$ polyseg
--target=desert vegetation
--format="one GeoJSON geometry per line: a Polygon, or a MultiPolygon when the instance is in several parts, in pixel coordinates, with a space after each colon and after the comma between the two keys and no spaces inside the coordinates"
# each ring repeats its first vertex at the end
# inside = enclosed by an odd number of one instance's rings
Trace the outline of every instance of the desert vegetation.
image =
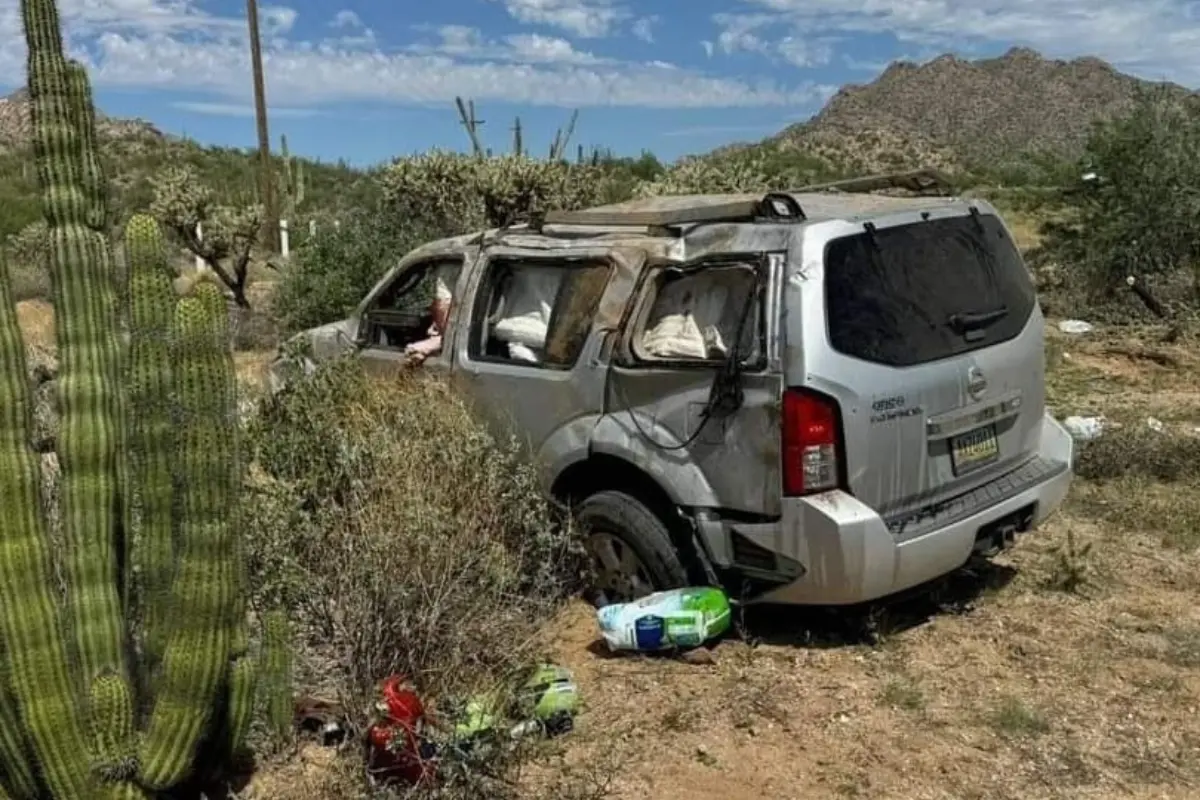
{"type": "Polygon", "coordinates": [[[247,154],[137,135],[98,137],[85,73],[62,55],[53,2],[27,1],[36,174],[21,166],[26,150],[0,154],[0,232],[7,266],[0,297],[6,513],[0,527],[0,798],[146,797],[167,787],[269,799],[372,796],[359,749],[382,677],[402,673],[444,714],[483,693],[506,705],[531,667],[549,658],[574,668],[587,705],[576,732],[561,741],[517,745],[486,757],[450,749],[442,785],[417,791],[441,798],[673,797],[685,785],[698,797],[1186,797],[1199,780],[1200,624],[1193,603],[1200,586],[1200,403],[1194,395],[1200,235],[1200,111],[1173,92],[1147,92],[1087,133],[1080,153],[1026,152],[989,171],[910,131],[824,129],[662,165],[657,159],[424,152],[364,171],[279,156],[276,164],[296,235],[289,260],[265,251],[247,154]],[[843,176],[882,163],[900,168],[931,160],[953,169],[964,190],[993,199],[1018,230],[1048,316],[1048,401],[1056,416],[1104,417],[1104,434],[1080,445],[1077,487],[1062,514],[983,574],[959,575],[917,600],[836,614],[747,614],[706,663],[597,657],[591,610],[578,599],[585,565],[570,523],[543,495],[518,443],[494,439],[445,383],[421,376],[380,384],[349,359],[331,362],[274,397],[262,394],[257,368],[290,333],[344,316],[403,253],[428,239],[517,222],[539,212],[657,194],[775,190],[843,176]],[[1096,324],[1087,335],[1060,334],[1054,323],[1070,316],[1096,324]],[[304,727],[314,719],[337,722],[341,743],[304,727]]]}

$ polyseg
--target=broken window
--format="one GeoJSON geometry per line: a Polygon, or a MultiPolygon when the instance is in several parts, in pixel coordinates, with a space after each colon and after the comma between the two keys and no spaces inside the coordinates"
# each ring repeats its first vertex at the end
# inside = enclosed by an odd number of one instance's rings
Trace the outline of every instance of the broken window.
{"type": "Polygon", "coordinates": [[[721,361],[727,358],[740,336],[739,352],[743,362],[758,361],[762,326],[755,265],[741,263],[689,268],[685,271],[674,269],[665,270],[656,280],[653,300],[640,335],[634,339],[634,353],[643,360],[685,361],[721,361]]]}
{"type": "Polygon", "coordinates": [[[601,263],[555,262],[529,262],[502,260],[489,266],[479,293],[469,351],[473,359],[508,361],[524,365],[563,368],[573,366],[588,336],[609,276],[610,266],[601,263]]]}
{"type": "Polygon", "coordinates": [[[369,347],[406,350],[415,348],[425,356],[440,352],[442,338],[448,329],[453,293],[462,265],[460,259],[442,261],[433,261],[417,265],[398,276],[376,299],[366,313],[366,340],[369,347]]]}

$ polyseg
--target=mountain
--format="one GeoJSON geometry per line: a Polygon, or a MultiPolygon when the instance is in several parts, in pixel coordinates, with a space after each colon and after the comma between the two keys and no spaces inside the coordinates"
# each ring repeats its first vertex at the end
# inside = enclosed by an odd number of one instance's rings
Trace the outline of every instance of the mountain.
{"type": "MultiPolygon", "coordinates": [[[[119,216],[148,207],[154,191],[150,180],[166,166],[190,166],[204,184],[215,192],[217,202],[241,204],[257,198],[259,168],[256,150],[201,145],[193,141],[163,133],[146,120],[113,118],[97,111],[97,128],[100,156],[110,183],[111,201],[119,216]]],[[[27,93],[23,90],[0,99],[0,243],[43,214],[30,151],[30,107],[27,93]]],[[[323,163],[295,157],[304,162],[305,198],[301,211],[305,215],[318,213],[339,216],[356,208],[370,207],[375,195],[374,185],[363,172],[343,164],[323,163]]]]}
{"type": "MultiPolygon", "coordinates": [[[[30,106],[27,90],[20,90],[0,100],[0,150],[18,149],[29,144],[31,133],[30,106]]],[[[96,121],[97,133],[101,139],[113,139],[164,140],[164,134],[148,122],[140,119],[122,119],[110,117],[98,112],[96,121]]]]}
{"type": "Polygon", "coordinates": [[[971,61],[947,54],[920,65],[902,61],[892,63],[876,80],[864,85],[847,85],[837,92],[813,119],[788,128],[757,146],[781,151],[800,150],[852,169],[876,171],[924,163],[950,169],[992,167],[1034,152],[1068,159],[1079,155],[1094,121],[1114,118],[1130,111],[1140,95],[1149,90],[1161,91],[1171,98],[1195,98],[1199,95],[1179,85],[1142,80],[1122,73],[1098,58],[1088,57],[1068,61],[1048,59],[1028,48],[1013,48],[1000,57],[971,61]]]}

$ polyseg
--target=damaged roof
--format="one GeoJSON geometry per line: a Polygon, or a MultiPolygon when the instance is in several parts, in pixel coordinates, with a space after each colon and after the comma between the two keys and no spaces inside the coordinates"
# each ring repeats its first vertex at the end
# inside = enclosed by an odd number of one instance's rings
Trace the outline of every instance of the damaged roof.
{"type": "Polygon", "coordinates": [[[552,211],[545,215],[544,224],[597,227],[672,227],[689,224],[720,221],[735,222],[764,217],[788,221],[818,221],[834,219],[853,219],[862,215],[926,208],[952,203],[952,184],[946,176],[932,169],[922,169],[909,172],[863,177],[778,192],[762,193],[667,195],[642,198],[574,211],[552,211]],[[917,196],[901,196],[872,193],[906,191],[917,196]]]}
{"type": "Polygon", "coordinates": [[[686,250],[716,248],[720,239],[737,233],[733,226],[763,218],[780,222],[860,221],[886,213],[930,209],[969,202],[953,196],[950,180],[936,170],[924,169],[910,172],[866,177],[804,187],[789,192],[652,196],[578,210],[549,212],[538,222],[476,232],[429,242],[406,255],[403,264],[443,255],[460,254],[469,248],[500,243],[515,247],[583,249],[600,245],[629,247],[659,256],[683,254],[682,243],[686,250]],[[725,223],[731,229],[722,233],[703,223],[725,223]],[[791,208],[778,208],[780,200],[791,208]],[[691,241],[697,233],[702,241],[691,241]]]}

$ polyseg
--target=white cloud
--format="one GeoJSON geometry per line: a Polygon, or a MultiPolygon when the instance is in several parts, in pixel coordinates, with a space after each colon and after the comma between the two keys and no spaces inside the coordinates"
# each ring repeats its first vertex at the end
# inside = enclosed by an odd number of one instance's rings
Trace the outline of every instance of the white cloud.
{"type": "Polygon", "coordinates": [[[768,14],[723,14],[715,14],[713,20],[721,30],[716,41],[716,47],[726,54],[742,53],[754,53],[776,61],[782,61],[797,67],[813,67],[827,64],[833,59],[833,47],[828,39],[795,36],[791,35],[776,39],[766,34],[779,23],[777,18],[768,14]]]}
{"type": "Polygon", "coordinates": [[[345,47],[369,47],[375,45],[376,39],[374,31],[365,25],[357,13],[351,10],[341,10],[336,13],[329,23],[329,27],[339,33],[331,40],[345,47]]]}
{"type": "Polygon", "coordinates": [[[344,9],[337,12],[329,24],[331,28],[340,29],[358,30],[365,27],[361,19],[357,13],[352,10],[344,9]]]}
{"type": "Polygon", "coordinates": [[[699,43],[705,52],[706,56],[710,58],[714,55],[715,46],[713,42],[708,40],[704,40],[699,43]]]}
{"type": "Polygon", "coordinates": [[[1165,78],[1193,86],[1200,84],[1200,64],[1194,56],[1200,47],[1200,18],[1197,3],[1180,0],[978,0],[968,3],[957,0],[739,0],[755,18],[768,15],[774,24],[805,35],[854,34],[891,34],[903,43],[968,53],[986,45],[1027,45],[1053,57],[1097,56],[1135,74],[1154,79],[1165,78]]]}
{"type": "MultiPolygon", "coordinates": [[[[582,107],[608,105],[673,108],[776,106],[810,108],[821,89],[809,84],[789,86],[766,80],[755,83],[709,75],[667,64],[643,64],[606,59],[576,49],[565,39],[524,34],[501,41],[486,41],[474,28],[442,28],[438,44],[419,49],[383,49],[377,44],[336,38],[313,41],[299,40],[294,33],[295,14],[276,5],[270,16],[275,33],[263,40],[268,101],[275,107],[299,108],[340,101],[442,104],[454,96],[551,106],[582,107]]],[[[96,86],[163,90],[188,96],[192,111],[236,113],[231,108],[249,105],[252,94],[245,20],[236,8],[223,17],[204,11],[197,0],[60,0],[69,47],[88,66],[96,86]]],[[[18,0],[0,0],[0,76],[21,76],[24,71],[24,45],[18,17],[18,0]]],[[[520,0],[528,5],[563,6],[563,0],[520,0]]]]}
{"type": "Polygon", "coordinates": [[[510,16],[522,23],[557,27],[584,38],[596,38],[606,36],[621,22],[630,18],[632,14],[612,0],[495,0],[503,3],[510,16]]]}
{"type": "Polygon", "coordinates": [[[603,60],[592,54],[576,50],[572,44],[565,39],[534,34],[522,34],[506,37],[505,41],[511,47],[514,59],[530,63],[573,63],[578,64],[599,63],[603,60]]]}
{"type": "Polygon", "coordinates": [[[634,37],[642,41],[649,43],[654,43],[654,38],[653,27],[659,19],[655,16],[638,18],[631,27],[631,31],[634,37]]]}
{"type": "Polygon", "coordinates": [[[487,39],[479,29],[461,25],[444,25],[433,30],[439,41],[433,44],[421,43],[408,46],[405,51],[415,54],[452,56],[460,59],[485,60],[527,64],[618,64],[614,60],[601,58],[591,53],[578,50],[568,40],[537,34],[516,34],[507,36],[498,41],[487,39]]]}
{"type": "Polygon", "coordinates": [[[292,8],[276,6],[259,6],[259,15],[261,32],[268,36],[279,36],[287,34],[293,29],[298,13],[292,8]]]}
{"type": "Polygon", "coordinates": [[[716,41],[716,45],[725,55],[739,52],[768,53],[768,44],[758,34],[759,30],[771,24],[772,18],[766,15],[758,15],[716,14],[713,19],[721,29],[716,41]]]}
{"type": "Polygon", "coordinates": [[[794,36],[787,36],[775,43],[775,50],[782,59],[797,67],[812,67],[828,64],[833,58],[833,45],[828,41],[817,40],[809,41],[794,36]]]}
{"type": "MultiPolygon", "coordinates": [[[[246,104],[223,103],[190,101],[180,101],[172,103],[172,107],[182,110],[203,115],[251,118],[255,116],[255,109],[252,105],[246,104]]],[[[320,115],[321,111],[314,109],[270,106],[270,115],[274,118],[309,118],[320,115]]]]}

